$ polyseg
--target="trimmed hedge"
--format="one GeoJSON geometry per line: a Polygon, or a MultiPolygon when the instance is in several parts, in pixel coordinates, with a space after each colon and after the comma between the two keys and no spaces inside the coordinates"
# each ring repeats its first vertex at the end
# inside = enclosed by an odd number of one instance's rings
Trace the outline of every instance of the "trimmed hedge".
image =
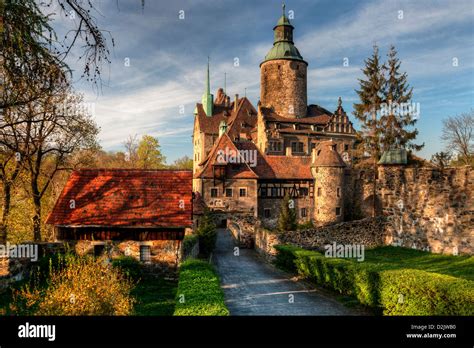
{"type": "Polygon", "coordinates": [[[224,302],[224,295],[220,287],[219,279],[213,266],[205,261],[194,259],[190,259],[182,263],[180,267],[178,288],[176,296],[176,305],[174,313],[175,316],[228,316],[229,312],[224,302]]]}
{"type": "Polygon", "coordinates": [[[355,297],[360,303],[379,310],[385,315],[474,315],[474,282],[456,277],[414,269],[383,269],[372,263],[361,263],[345,259],[329,258],[315,251],[311,251],[288,245],[278,245],[274,247],[278,252],[275,263],[280,267],[298,274],[320,285],[334,290],[342,294],[355,297]]]}

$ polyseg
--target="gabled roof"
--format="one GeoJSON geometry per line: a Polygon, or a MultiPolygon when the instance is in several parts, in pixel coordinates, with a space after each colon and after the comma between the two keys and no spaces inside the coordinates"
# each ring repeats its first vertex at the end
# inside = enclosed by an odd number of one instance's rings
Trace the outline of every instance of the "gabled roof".
{"type": "Polygon", "coordinates": [[[46,222],[58,226],[104,226],[137,227],[152,227],[171,228],[192,226],[192,172],[188,170],[149,170],[127,169],[80,169],[72,173],[46,222]]]}
{"type": "Polygon", "coordinates": [[[312,179],[310,167],[311,167],[311,156],[294,156],[272,155],[264,155],[260,152],[255,144],[249,141],[245,142],[239,142],[235,145],[241,150],[253,150],[257,155],[256,166],[250,168],[257,174],[259,179],[312,179]]]}
{"type": "Polygon", "coordinates": [[[204,167],[199,171],[194,174],[194,178],[214,178],[213,166],[218,165],[225,165],[230,164],[226,168],[226,177],[230,179],[245,178],[257,178],[257,176],[253,169],[246,163],[241,160],[239,148],[236,145],[230,138],[228,134],[224,133],[214,145],[209,155],[203,163],[204,167]],[[239,158],[240,163],[230,163],[226,157],[227,154],[233,155],[239,158]]]}

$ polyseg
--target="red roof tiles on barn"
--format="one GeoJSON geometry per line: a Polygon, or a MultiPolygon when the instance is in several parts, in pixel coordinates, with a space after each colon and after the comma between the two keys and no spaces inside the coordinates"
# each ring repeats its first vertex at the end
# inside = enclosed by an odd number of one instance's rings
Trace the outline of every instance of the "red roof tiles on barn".
{"type": "Polygon", "coordinates": [[[149,170],[127,169],[80,169],[72,173],[46,222],[58,226],[110,226],[133,227],[187,227],[192,225],[192,172],[187,170],[149,170]]]}

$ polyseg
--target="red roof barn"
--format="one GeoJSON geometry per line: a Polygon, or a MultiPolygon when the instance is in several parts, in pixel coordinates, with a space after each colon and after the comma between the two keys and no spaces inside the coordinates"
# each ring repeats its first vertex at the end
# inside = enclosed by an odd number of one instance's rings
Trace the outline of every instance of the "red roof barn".
{"type": "Polygon", "coordinates": [[[149,170],[127,169],[80,169],[72,173],[46,222],[55,226],[58,239],[63,240],[178,240],[183,238],[185,228],[192,226],[192,172],[187,170],[149,170]]]}

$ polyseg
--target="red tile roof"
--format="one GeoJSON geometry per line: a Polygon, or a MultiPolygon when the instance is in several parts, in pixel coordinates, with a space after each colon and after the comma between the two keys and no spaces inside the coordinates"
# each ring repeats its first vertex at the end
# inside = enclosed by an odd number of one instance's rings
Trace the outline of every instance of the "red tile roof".
{"type": "Polygon", "coordinates": [[[303,124],[311,124],[326,125],[331,119],[332,113],[321,107],[316,105],[309,105],[308,108],[308,113],[306,117],[298,118],[294,118],[294,119],[281,116],[277,114],[271,109],[265,107],[261,107],[261,112],[265,120],[276,122],[288,123],[303,124]]]}
{"type": "Polygon", "coordinates": [[[46,222],[58,226],[106,226],[139,227],[187,227],[192,225],[192,172],[188,170],[149,170],[127,169],[81,169],[72,173],[46,222]],[[75,207],[71,208],[71,203],[75,203],[75,207]]]}

